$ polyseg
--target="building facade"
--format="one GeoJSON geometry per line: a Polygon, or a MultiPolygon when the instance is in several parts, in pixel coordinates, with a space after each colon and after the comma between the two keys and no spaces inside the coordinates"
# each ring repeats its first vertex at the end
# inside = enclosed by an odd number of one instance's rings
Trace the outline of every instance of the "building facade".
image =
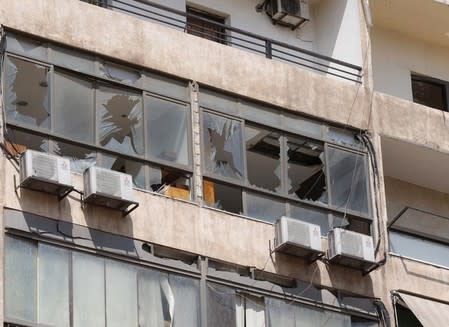
{"type": "MultiPolygon", "coordinates": [[[[1,195],[0,318],[5,326],[341,326],[445,326],[449,315],[449,183],[445,179],[449,158],[449,131],[446,122],[449,105],[449,6],[445,1],[421,0],[196,1],[96,0],[0,0],[1,48],[1,133],[3,154],[0,161],[1,195]],[[34,184],[25,184],[25,151],[33,150],[69,160],[72,187],[64,189],[46,186],[37,191],[34,184]],[[277,219],[284,216],[320,227],[318,255],[304,257],[280,251],[277,219]],[[91,166],[128,174],[132,177],[132,200],[125,205],[89,196],[87,171],[91,166]],[[351,242],[357,261],[335,255],[338,231],[355,237],[351,242]],[[367,247],[374,257],[363,260],[367,247]]],[[[54,174],[48,161],[33,168],[34,174],[54,174]]],[[[108,190],[117,186],[109,177],[98,186],[108,190]]]]}

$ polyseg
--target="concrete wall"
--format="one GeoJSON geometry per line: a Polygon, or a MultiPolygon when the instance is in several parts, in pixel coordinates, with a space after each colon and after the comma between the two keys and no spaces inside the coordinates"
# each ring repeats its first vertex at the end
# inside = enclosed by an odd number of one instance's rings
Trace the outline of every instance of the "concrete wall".
{"type": "Polygon", "coordinates": [[[411,86],[411,72],[416,73],[432,77],[443,80],[449,81],[449,67],[447,59],[449,56],[449,48],[439,47],[409,38],[398,33],[380,29],[376,27],[372,33],[373,70],[374,80],[374,87],[376,91],[384,93],[408,100],[413,101],[411,86]]]}

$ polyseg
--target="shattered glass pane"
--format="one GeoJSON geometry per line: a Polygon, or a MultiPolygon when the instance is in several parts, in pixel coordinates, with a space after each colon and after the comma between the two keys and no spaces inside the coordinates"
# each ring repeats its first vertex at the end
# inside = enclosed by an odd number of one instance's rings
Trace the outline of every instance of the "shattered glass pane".
{"type": "Polygon", "coordinates": [[[107,62],[103,62],[105,63],[100,63],[100,74],[105,77],[112,80],[131,84],[135,84],[140,80],[141,76],[140,72],[128,68],[123,66],[107,62]]]}
{"type": "Polygon", "coordinates": [[[199,287],[199,281],[194,279],[173,274],[169,274],[169,283],[171,287],[175,301],[174,303],[173,318],[173,327],[193,327],[200,326],[200,318],[199,314],[200,310],[199,287]]]}
{"type": "Polygon", "coordinates": [[[318,225],[320,226],[322,236],[327,236],[329,229],[329,217],[328,212],[320,209],[301,205],[291,205],[290,213],[291,217],[295,218],[301,221],[318,225]]]}
{"type": "Polygon", "coordinates": [[[48,138],[42,136],[37,134],[27,132],[9,127],[8,126],[6,130],[5,141],[5,145],[8,150],[12,155],[16,155],[20,154],[24,152],[28,149],[30,149],[42,152],[49,152],[49,143],[48,138]]]}
{"type": "Polygon", "coordinates": [[[322,144],[299,137],[287,136],[287,143],[288,169],[288,177],[287,182],[288,194],[303,200],[318,201],[327,203],[327,192],[325,171],[324,162],[324,149],[322,144]]]}
{"type": "Polygon", "coordinates": [[[368,192],[366,162],[366,156],[345,151],[336,148],[330,147],[327,153],[330,167],[331,191],[332,204],[337,207],[344,210],[348,209],[366,214],[368,214],[369,209],[368,198],[369,200],[368,192]]]}
{"type": "Polygon", "coordinates": [[[191,199],[190,190],[190,177],[185,173],[176,170],[163,167],[149,166],[150,172],[149,177],[150,189],[155,192],[176,198],[180,199],[189,200],[191,199]]]}
{"type": "Polygon", "coordinates": [[[246,126],[245,129],[246,154],[247,158],[247,169],[248,179],[251,185],[263,188],[271,191],[278,192],[281,190],[282,169],[280,159],[280,134],[276,132],[255,127],[250,126],[246,126]]]}
{"type": "Polygon", "coordinates": [[[99,137],[99,141],[101,145],[109,149],[127,154],[142,155],[144,151],[143,148],[143,126],[142,97],[138,94],[129,92],[122,89],[103,86],[100,86],[97,95],[97,120],[99,137]]]}
{"type": "Polygon", "coordinates": [[[171,162],[175,162],[184,165],[188,165],[189,161],[188,132],[190,123],[189,120],[189,112],[184,104],[183,105],[153,97],[145,97],[145,110],[148,131],[147,152],[153,157],[171,162]]]}
{"type": "Polygon", "coordinates": [[[78,78],[71,75],[58,72],[54,72],[55,89],[54,104],[55,108],[54,112],[55,122],[54,131],[71,139],[89,143],[92,143],[94,139],[94,89],[91,81],[78,78]]]}
{"type": "Polygon", "coordinates": [[[78,173],[82,173],[88,168],[96,164],[96,151],[90,149],[67,143],[58,141],[57,143],[55,140],[52,152],[57,155],[66,158],[70,160],[70,167],[72,172],[78,173]]]}
{"type": "Polygon", "coordinates": [[[253,217],[273,223],[280,217],[285,215],[285,204],[281,201],[256,193],[250,193],[248,192],[246,197],[247,205],[247,214],[249,217],[253,217]]]}
{"type": "Polygon", "coordinates": [[[233,178],[241,179],[243,175],[243,161],[242,134],[241,123],[238,121],[203,112],[203,133],[204,154],[205,168],[207,172],[233,178]]]}
{"type": "Polygon", "coordinates": [[[145,177],[144,166],[141,162],[126,159],[110,154],[102,153],[101,158],[101,167],[124,173],[131,175],[133,178],[133,186],[141,189],[145,189],[145,177]]]}
{"type": "Polygon", "coordinates": [[[16,121],[37,127],[46,128],[50,128],[50,109],[49,68],[16,58],[8,56],[6,60],[6,103],[7,119],[16,121]]]}
{"type": "Polygon", "coordinates": [[[203,182],[203,195],[204,199],[208,206],[209,206],[226,211],[231,212],[238,214],[243,214],[242,196],[242,192],[241,188],[213,181],[205,180],[203,182]]]}

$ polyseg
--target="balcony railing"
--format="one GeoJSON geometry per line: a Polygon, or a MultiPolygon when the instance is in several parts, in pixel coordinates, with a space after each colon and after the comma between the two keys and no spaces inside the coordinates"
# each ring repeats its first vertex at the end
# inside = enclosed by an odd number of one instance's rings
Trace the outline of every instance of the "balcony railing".
{"type": "Polygon", "coordinates": [[[125,13],[142,19],[159,23],[179,30],[188,33],[209,39],[229,46],[238,48],[265,56],[267,58],[281,61],[308,69],[317,72],[330,75],[357,83],[361,83],[362,71],[362,67],[355,65],[288,44],[211,20],[193,13],[189,13],[162,5],[144,0],[81,0],[107,8],[125,13]]]}

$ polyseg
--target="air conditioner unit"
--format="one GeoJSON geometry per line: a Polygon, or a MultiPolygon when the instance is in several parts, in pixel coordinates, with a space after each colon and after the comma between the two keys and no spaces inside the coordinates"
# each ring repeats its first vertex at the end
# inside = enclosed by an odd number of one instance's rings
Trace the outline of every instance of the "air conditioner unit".
{"type": "Polygon", "coordinates": [[[124,211],[132,204],[137,205],[133,198],[132,179],[131,175],[122,173],[107,169],[106,169],[93,166],[84,171],[84,203],[93,204],[124,211]]]}
{"type": "Polygon", "coordinates": [[[309,14],[309,10],[308,5],[305,0],[270,0],[269,8],[268,9],[268,13],[271,17],[274,23],[278,23],[289,26],[295,29],[299,27],[303,24],[308,21],[309,14]]]}
{"type": "Polygon", "coordinates": [[[275,251],[302,257],[308,257],[312,259],[323,254],[321,242],[321,235],[320,226],[308,223],[295,219],[283,216],[276,221],[275,226],[275,251]]]}
{"type": "Polygon", "coordinates": [[[55,195],[62,198],[73,190],[71,179],[70,166],[70,160],[61,157],[32,150],[27,150],[21,155],[20,162],[20,182],[19,187],[40,191],[55,195]]]}
{"type": "Polygon", "coordinates": [[[366,235],[346,230],[339,228],[335,228],[329,232],[328,236],[329,246],[329,261],[358,269],[367,270],[374,265],[375,261],[374,254],[373,240],[371,236],[366,235]]]}

